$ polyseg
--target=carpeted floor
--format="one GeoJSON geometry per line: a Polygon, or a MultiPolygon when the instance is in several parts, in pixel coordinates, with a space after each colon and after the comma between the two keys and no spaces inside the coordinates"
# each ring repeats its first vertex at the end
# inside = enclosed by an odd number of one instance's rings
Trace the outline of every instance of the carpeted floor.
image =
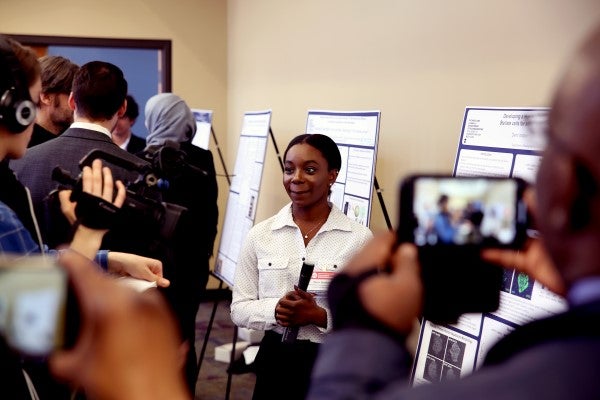
{"type": "Polygon", "coordinates": [[[206,341],[206,348],[201,362],[199,376],[196,387],[195,400],[251,400],[256,376],[252,372],[231,374],[231,379],[228,378],[228,363],[220,362],[215,360],[215,347],[232,342],[234,337],[234,326],[231,321],[229,312],[230,300],[227,296],[216,296],[216,299],[208,299],[201,303],[196,320],[196,350],[199,357],[204,343],[206,341]],[[210,325],[210,320],[215,304],[217,305],[213,322],[210,325]],[[211,325],[210,334],[206,340],[206,331],[211,325]],[[227,388],[229,380],[229,394],[227,388]]]}

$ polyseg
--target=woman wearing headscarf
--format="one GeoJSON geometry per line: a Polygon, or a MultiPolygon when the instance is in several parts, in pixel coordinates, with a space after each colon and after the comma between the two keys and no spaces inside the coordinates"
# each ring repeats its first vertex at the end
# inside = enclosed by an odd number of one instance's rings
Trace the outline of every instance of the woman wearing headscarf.
{"type": "Polygon", "coordinates": [[[165,277],[171,280],[171,286],[164,292],[178,319],[183,339],[188,345],[185,370],[187,382],[193,396],[198,373],[195,346],[195,320],[201,298],[206,286],[209,274],[209,260],[212,255],[218,220],[217,195],[218,191],[212,153],[190,143],[197,129],[194,115],[183,99],[172,93],[163,93],[151,97],[147,102],[145,108],[145,124],[149,132],[146,139],[146,149],[138,155],[152,162],[154,166],[168,182],[168,187],[163,192],[163,201],[188,208],[179,219],[172,239],[169,244],[164,269],[165,277]]]}

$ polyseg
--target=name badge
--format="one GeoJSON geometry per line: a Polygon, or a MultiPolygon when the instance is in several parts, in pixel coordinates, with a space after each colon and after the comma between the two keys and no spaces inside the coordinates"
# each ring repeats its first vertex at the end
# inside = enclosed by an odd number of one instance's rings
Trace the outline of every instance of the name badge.
{"type": "Polygon", "coordinates": [[[339,270],[340,263],[326,261],[315,265],[311,279],[309,283],[307,291],[311,293],[315,293],[318,295],[325,295],[327,291],[329,285],[334,276],[336,275],[339,270]]]}

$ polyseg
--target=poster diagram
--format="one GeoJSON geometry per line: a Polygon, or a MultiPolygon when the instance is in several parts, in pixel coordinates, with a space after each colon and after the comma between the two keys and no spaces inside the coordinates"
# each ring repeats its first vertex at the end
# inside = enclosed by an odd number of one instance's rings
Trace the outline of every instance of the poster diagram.
{"type": "Polygon", "coordinates": [[[380,111],[337,111],[309,110],[307,119],[306,132],[311,134],[318,133],[331,137],[337,144],[342,156],[342,166],[335,184],[332,188],[331,201],[350,218],[365,226],[369,226],[371,211],[371,202],[374,184],[380,117],[380,111]]]}
{"type": "Polygon", "coordinates": [[[196,132],[192,139],[192,144],[198,147],[208,150],[210,137],[211,133],[213,113],[212,110],[191,109],[195,119],[196,123],[196,132]]]}
{"type": "Polygon", "coordinates": [[[246,235],[254,224],[255,214],[263,171],[266,149],[270,127],[271,111],[246,112],[244,116],[235,165],[227,203],[220,243],[214,270],[215,275],[232,287],[238,258],[246,235]]]}
{"type": "MultiPolygon", "coordinates": [[[[462,377],[476,370],[493,344],[517,327],[533,320],[552,315],[565,309],[565,300],[522,273],[507,270],[504,274],[499,308],[492,313],[462,315],[455,324],[441,326],[426,320],[422,321],[411,378],[414,386],[462,377]]],[[[545,143],[544,133],[549,109],[545,108],[476,108],[466,107],[453,174],[457,176],[485,176],[520,177],[533,184],[545,143]]]]}

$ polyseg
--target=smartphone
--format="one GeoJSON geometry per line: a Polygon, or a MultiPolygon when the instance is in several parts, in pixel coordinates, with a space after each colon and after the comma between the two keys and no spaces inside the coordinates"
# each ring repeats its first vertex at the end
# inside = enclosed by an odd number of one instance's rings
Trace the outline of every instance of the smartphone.
{"type": "Polygon", "coordinates": [[[526,240],[529,223],[527,208],[522,196],[528,183],[519,178],[483,177],[457,177],[441,175],[412,175],[403,180],[400,186],[398,237],[399,242],[411,242],[419,246],[456,246],[520,248],[526,240]]]}
{"type": "Polygon", "coordinates": [[[55,349],[65,347],[65,323],[68,293],[68,278],[65,270],[54,263],[51,258],[40,256],[28,256],[15,258],[0,258],[0,332],[9,346],[24,356],[33,358],[49,356],[55,349]]]}
{"type": "Polygon", "coordinates": [[[401,182],[399,192],[399,219],[397,234],[399,243],[411,242],[417,246],[421,268],[421,278],[424,290],[423,318],[438,324],[454,324],[462,314],[495,312],[499,305],[504,270],[500,266],[483,261],[480,256],[481,249],[489,247],[506,248],[520,248],[528,235],[529,220],[526,205],[523,199],[526,182],[517,178],[481,177],[457,177],[441,175],[411,175],[401,182]]]}

